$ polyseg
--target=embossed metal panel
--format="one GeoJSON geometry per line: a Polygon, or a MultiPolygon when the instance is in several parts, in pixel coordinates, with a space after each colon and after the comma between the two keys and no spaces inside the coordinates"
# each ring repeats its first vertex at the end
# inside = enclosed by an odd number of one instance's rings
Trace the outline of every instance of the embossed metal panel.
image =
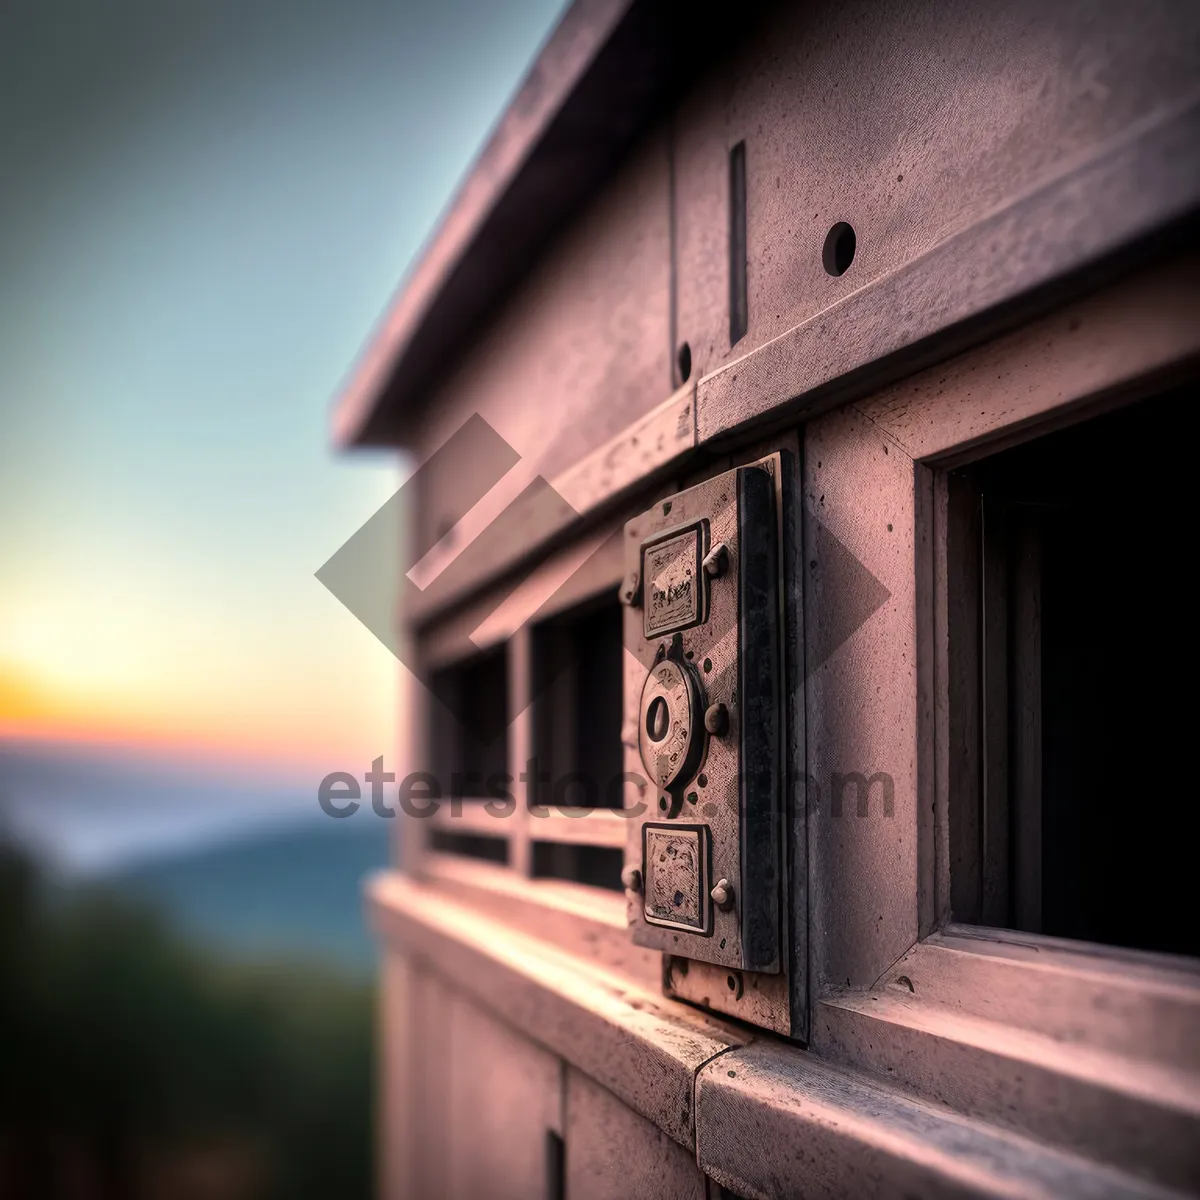
{"type": "Polygon", "coordinates": [[[708,827],[702,824],[688,824],[643,825],[643,859],[645,866],[645,918],[654,925],[709,933],[712,901],[709,894],[708,869],[709,844],[708,827]]]}
{"type": "Polygon", "coordinates": [[[649,542],[642,547],[642,575],[646,581],[643,626],[645,638],[651,638],[688,628],[705,620],[707,604],[706,574],[701,570],[708,539],[707,521],[701,521],[682,532],[649,542]]]}
{"type": "Polygon", "coordinates": [[[639,818],[631,822],[625,879],[631,895],[630,916],[635,942],[694,959],[750,971],[780,971],[781,890],[781,611],[778,560],[782,454],[775,454],[667,498],[626,526],[626,647],[641,667],[626,674],[627,739],[626,769],[644,780],[639,818]]]}

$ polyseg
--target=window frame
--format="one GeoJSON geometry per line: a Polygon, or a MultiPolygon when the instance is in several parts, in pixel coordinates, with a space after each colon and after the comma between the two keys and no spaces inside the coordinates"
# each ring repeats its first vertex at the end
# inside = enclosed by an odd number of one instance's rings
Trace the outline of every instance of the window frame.
{"type": "MultiPolygon", "coordinates": [[[[478,799],[466,798],[458,809],[445,804],[427,818],[406,821],[403,864],[420,878],[449,855],[429,847],[429,831],[497,839],[507,844],[507,867],[488,866],[533,879],[533,842],[624,849],[627,823],[618,809],[532,813],[533,789],[519,778],[532,755],[535,740],[533,692],[533,642],[536,624],[616,593],[624,573],[619,524],[611,519],[587,535],[549,554],[514,584],[512,578],[493,583],[444,618],[419,628],[415,635],[419,663],[424,674],[461,665],[477,655],[502,646],[507,657],[508,694],[507,771],[513,778],[514,812],[503,820],[489,813],[478,799]]],[[[428,762],[430,697],[413,680],[407,690],[416,729],[410,745],[411,762],[428,762]]],[[[570,884],[608,899],[613,891],[584,884],[570,884]]],[[[557,885],[560,880],[533,880],[557,885]]]]}
{"type": "MultiPolygon", "coordinates": [[[[925,1098],[1126,1170],[1151,1171],[1166,1183],[1185,1184],[1187,1165],[1179,1160],[1179,1133],[1200,1093],[1200,1055],[1180,1055],[1200,1025],[1200,961],[951,921],[949,814],[957,787],[948,648],[947,472],[989,454],[1149,395],[1195,373],[1200,357],[1200,260],[1191,254],[1156,266],[959,357],[809,422],[805,429],[805,538],[810,548],[821,520],[889,590],[889,599],[828,662],[808,675],[811,1050],[831,1062],[879,1074],[925,1098]],[[868,768],[895,769],[895,819],[836,819],[820,787],[830,772],[868,768]],[[1110,1000],[1122,1017],[1115,1023],[1102,1006],[1110,1000]]],[[[817,575],[808,593],[806,639],[812,653],[816,624],[830,602],[817,575]]]]}

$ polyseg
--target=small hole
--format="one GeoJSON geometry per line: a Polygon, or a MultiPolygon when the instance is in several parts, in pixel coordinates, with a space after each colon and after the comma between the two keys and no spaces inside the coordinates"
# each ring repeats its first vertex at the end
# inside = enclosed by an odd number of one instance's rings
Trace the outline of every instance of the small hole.
{"type": "Polygon", "coordinates": [[[736,978],[732,975],[727,976],[727,984],[728,988],[732,991],[736,990],[736,978]]]}
{"type": "Polygon", "coordinates": [[[703,664],[703,668],[706,673],[711,672],[712,666],[711,658],[706,658],[703,664]]]}
{"type": "Polygon", "coordinates": [[[680,384],[688,381],[692,368],[692,357],[689,343],[685,341],[680,345],[677,356],[677,362],[680,384]]]}
{"type": "Polygon", "coordinates": [[[669,515],[672,509],[672,502],[668,501],[663,504],[663,516],[669,515]]]}
{"type": "Polygon", "coordinates": [[[693,791],[688,793],[686,798],[689,803],[693,805],[697,804],[698,798],[697,793],[693,791]]]}
{"type": "Polygon", "coordinates": [[[667,798],[663,797],[659,797],[659,809],[662,811],[666,811],[668,806],[667,798]]]}
{"type": "Polygon", "coordinates": [[[707,784],[707,779],[706,774],[702,772],[698,775],[697,782],[700,787],[705,787],[707,784]]]}
{"type": "Polygon", "coordinates": [[[830,230],[825,240],[822,255],[823,267],[829,275],[836,277],[845,273],[853,262],[856,249],[856,235],[852,227],[847,222],[838,222],[830,230]]]}

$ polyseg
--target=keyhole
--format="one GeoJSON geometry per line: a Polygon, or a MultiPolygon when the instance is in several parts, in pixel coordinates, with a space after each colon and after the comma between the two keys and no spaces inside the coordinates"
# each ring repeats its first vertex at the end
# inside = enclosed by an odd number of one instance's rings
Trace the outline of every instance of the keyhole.
{"type": "Polygon", "coordinates": [[[648,709],[646,719],[646,731],[651,741],[656,743],[662,741],[666,736],[669,723],[669,713],[667,704],[663,697],[659,696],[654,699],[648,709]]]}

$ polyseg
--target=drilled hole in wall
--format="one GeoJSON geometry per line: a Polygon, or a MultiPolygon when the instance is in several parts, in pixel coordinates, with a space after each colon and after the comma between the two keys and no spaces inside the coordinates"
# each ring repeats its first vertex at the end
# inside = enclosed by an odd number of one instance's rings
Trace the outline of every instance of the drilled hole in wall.
{"type": "Polygon", "coordinates": [[[826,237],[822,253],[822,259],[824,268],[828,274],[835,277],[844,274],[853,262],[856,249],[856,235],[851,225],[846,222],[838,222],[830,230],[826,237]]]}
{"type": "Polygon", "coordinates": [[[692,357],[689,343],[685,341],[680,345],[677,355],[677,363],[679,375],[680,384],[687,382],[690,376],[692,368],[692,357]]]}

